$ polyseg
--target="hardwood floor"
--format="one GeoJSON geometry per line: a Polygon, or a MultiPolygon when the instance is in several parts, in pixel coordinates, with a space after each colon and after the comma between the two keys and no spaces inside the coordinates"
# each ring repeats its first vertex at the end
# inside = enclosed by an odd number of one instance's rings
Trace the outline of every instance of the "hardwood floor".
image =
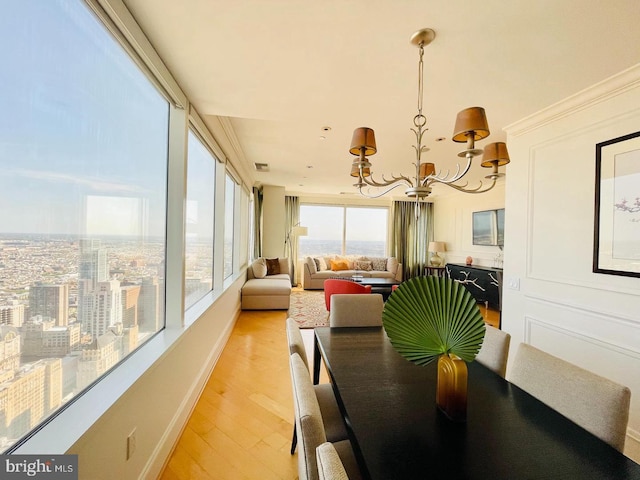
{"type": "MultiPolygon", "coordinates": [[[[286,311],[242,311],[229,340],[193,412],[160,477],[161,480],[197,480],[201,479],[242,480],[297,479],[297,453],[293,456],[289,453],[293,423],[293,408],[285,327],[286,311]]],[[[480,306],[487,322],[498,326],[499,313],[480,306]]],[[[312,355],[313,330],[302,330],[308,357],[312,355]]],[[[329,381],[323,368],[321,381],[329,381]]]]}

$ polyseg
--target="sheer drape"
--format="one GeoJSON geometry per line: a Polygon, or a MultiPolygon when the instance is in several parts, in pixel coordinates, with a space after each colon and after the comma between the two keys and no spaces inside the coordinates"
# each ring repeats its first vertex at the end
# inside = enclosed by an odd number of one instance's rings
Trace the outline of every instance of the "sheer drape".
{"type": "Polygon", "coordinates": [[[254,222],[253,227],[254,231],[253,254],[253,260],[262,256],[262,230],[263,208],[263,193],[261,189],[257,187],[253,187],[254,203],[254,222]]]}
{"type": "Polygon", "coordinates": [[[298,239],[292,235],[292,231],[293,227],[299,224],[299,198],[295,196],[285,196],[285,255],[288,255],[290,268],[292,285],[297,285],[297,271],[298,245],[298,239]]]}
{"type": "Polygon", "coordinates": [[[428,243],[433,240],[433,204],[424,202],[419,203],[408,201],[394,201],[392,207],[392,231],[390,247],[391,252],[403,266],[403,278],[407,279],[417,276],[424,275],[425,268],[428,264],[428,243]]]}

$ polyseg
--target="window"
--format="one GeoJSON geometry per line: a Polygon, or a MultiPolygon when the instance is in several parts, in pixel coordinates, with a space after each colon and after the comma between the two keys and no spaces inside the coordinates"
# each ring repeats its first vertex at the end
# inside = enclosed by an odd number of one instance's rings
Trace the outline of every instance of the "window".
{"type": "Polygon", "coordinates": [[[388,209],[381,208],[350,207],[346,209],[345,235],[346,239],[345,244],[345,254],[350,255],[376,256],[381,257],[386,254],[387,225],[388,215],[388,209]]]}
{"type": "Polygon", "coordinates": [[[233,246],[234,236],[235,200],[235,190],[236,184],[232,177],[227,172],[225,183],[225,207],[224,230],[224,271],[223,275],[225,279],[232,275],[234,266],[233,262],[234,250],[233,246]]]}
{"type": "Polygon", "coordinates": [[[2,197],[0,220],[0,369],[4,372],[0,384],[0,449],[4,451],[61,408],[164,326],[164,286],[166,197],[169,105],[126,53],[79,0],[62,0],[55,2],[22,1],[5,4],[0,22],[0,58],[3,64],[0,118],[0,190],[2,197]]]}
{"type": "Polygon", "coordinates": [[[190,129],[188,139],[187,195],[186,208],[185,269],[185,310],[190,307],[212,289],[213,273],[214,227],[214,200],[215,168],[216,160],[198,137],[190,129]]]}
{"type": "Polygon", "coordinates": [[[388,208],[331,206],[323,205],[300,205],[300,224],[308,228],[308,235],[299,238],[299,257],[336,254],[349,255],[354,254],[376,256],[385,256],[386,250],[388,208]]]}

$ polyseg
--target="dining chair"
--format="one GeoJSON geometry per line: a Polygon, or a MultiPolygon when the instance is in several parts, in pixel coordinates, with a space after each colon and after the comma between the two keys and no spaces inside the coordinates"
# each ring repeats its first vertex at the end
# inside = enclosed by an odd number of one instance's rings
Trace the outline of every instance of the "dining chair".
{"type": "MultiPolygon", "coordinates": [[[[319,480],[316,452],[317,447],[326,442],[327,438],[320,409],[307,368],[298,353],[293,353],[290,358],[291,379],[293,388],[296,426],[299,434],[298,471],[299,480],[319,480]]],[[[332,442],[343,464],[349,479],[354,480],[362,478],[349,440],[342,440],[336,442],[332,442]]]]}
{"type": "MultiPolygon", "coordinates": [[[[345,424],[337,403],[333,389],[330,383],[322,383],[313,386],[323,420],[326,436],[328,441],[333,442],[347,439],[348,435],[345,424]]],[[[301,357],[309,375],[309,370],[308,359],[303,339],[299,328],[295,320],[288,318],[286,321],[286,330],[289,348],[289,355],[296,353],[301,357]]],[[[294,423],[290,453],[293,455],[297,445],[297,427],[294,421],[294,423]]]]}
{"type": "Polygon", "coordinates": [[[513,383],[621,452],[624,448],[630,401],[630,389],[617,383],[588,371],[522,342],[519,346],[509,372],[509,381],[513,383]]]}
{"type": "Polygon", "coordinates": [[[507,333],[490,325],[487,324],[483,343],[479,352],[476,357],[476,361],[493,371],[504,378],[506,374],[507,361],[508,357],[511,336],[507,333]]]}
{"type": "Polygon", "coordinates": [[[324,291],[326,308],[329,312],[331,308],[330,298],[334,294],[370,294],[372,287],[369,285],[365,286],[353,281],[346,279],[327,279],[324,283],[324,291]]]}
{"type": "Polygon", "coordinates": [[[336,294],[331,297],[331,307],[329,317],[329,321],[330,327],[359,327],[382,326],[382,314],[384,307],[384,302],[381,294],[360,295],[340,294],[336,294]]]}
{"type": "Polygon", "coordinates": [[[319,480],[350,480],[345,470],[341,460],[334,446],[329,442],[325,442],[316,448],[316,457],[318,468],[319,480]]]}

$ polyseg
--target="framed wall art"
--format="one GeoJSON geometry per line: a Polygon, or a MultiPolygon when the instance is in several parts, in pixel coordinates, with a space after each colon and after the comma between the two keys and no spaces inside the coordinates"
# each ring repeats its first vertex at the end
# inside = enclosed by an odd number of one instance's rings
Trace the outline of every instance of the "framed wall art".
{"type": "Polygon", "coordinates": [[[596,144],[595,221],[594,238],[593,272],[607,274],[640,277],[640,131],[596,144]]]}

